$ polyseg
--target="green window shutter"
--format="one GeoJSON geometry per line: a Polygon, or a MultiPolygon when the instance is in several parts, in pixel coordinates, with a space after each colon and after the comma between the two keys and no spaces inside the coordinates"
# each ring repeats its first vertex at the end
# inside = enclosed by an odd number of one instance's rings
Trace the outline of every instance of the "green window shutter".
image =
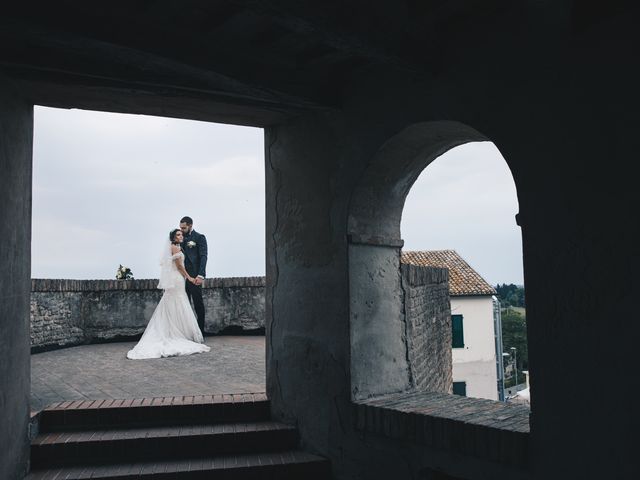
{"type": "Polygon", "coordinates": [[[463,382],[453,382],[453,394],[457,395],[466,396],[466,382],[462,381],[463,382]]]}
{"type": "Polygon", "coordinates": [[[452,315],[452,348],[464,348],[463,322],[463,315],[452,315]]]}

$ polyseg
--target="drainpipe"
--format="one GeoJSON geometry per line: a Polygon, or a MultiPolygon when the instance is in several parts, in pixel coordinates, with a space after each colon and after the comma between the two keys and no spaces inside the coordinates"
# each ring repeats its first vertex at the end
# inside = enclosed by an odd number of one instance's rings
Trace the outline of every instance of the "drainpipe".
{"type": "Polygon", "coordinates": [[[500,302],[496,296],[492,296],[494,328],[495,346],[496,359],[497,379],[497,385],[498,397],[500,401],[505,401],[504,375],[503,354],[502,329],[501,318],[501,306],[500,302]]]}

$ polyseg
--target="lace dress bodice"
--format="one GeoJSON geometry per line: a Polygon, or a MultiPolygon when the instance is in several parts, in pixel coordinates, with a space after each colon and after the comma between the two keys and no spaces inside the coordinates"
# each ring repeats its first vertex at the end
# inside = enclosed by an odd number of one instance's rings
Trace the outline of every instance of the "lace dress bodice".
{"type": "Polygon", "coordinates": [[[170,261],[163,268],[161,281],[157,288],[165,289],[165,293],[170,293],[177,289],[184,289],[185,281],[177,266],[177,261],[184,262],[184,253],[180,251],[170,257],[170,261]]]}

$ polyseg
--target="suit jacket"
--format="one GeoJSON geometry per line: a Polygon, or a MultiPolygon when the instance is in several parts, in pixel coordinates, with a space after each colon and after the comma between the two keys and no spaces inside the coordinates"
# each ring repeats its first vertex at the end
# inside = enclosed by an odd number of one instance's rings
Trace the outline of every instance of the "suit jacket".
{"type": "Polygon", "coordinates": [[[185,255],[185,268],[191,277],[199,276],[206,277],[206,266],[208,255],[208,249],[205,235],[199,233],[192,229],[191,234],[185,235],[183,243],[181,245],[183,251],[185,255]],[[196,244],[191,246],[190,247],[189,242],[193,242],[196,244]]]}

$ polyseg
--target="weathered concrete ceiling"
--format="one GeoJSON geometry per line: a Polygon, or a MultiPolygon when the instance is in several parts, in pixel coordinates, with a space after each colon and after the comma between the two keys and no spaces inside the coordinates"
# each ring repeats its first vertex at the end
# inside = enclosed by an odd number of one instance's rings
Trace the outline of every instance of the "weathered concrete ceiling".
{"type": "Polygon", "coordinates": [[[0,71],[17,81],[35,103],[54,106],[88,108],[179,116],[260,126],[272,124],[309,109],[340,109],[344,87],[353,75],[372,66],[399,69],[416,76],[436,74],[456,60],[455,52],[471,42],[482,42],[498,30],[506,36],[527,26],[517,24],[522,11],[537,2],[513,2],[509,0],[342,0],[305,1],[297,0],[239,0],[129,1],[93,2],[70,0],[58,2],[19,2],[4,6],[0,24],[0,71]]]}
{"type": "MultiPolygon", "coordinates": [[[[0,21],[0,66],[5,74],[18,80],[36,104],[127,111],[136,108],[143,112],[208,119],[215,110],[215,120],[266,126],[308,109],[331,109],[340,107],[342,87],[354,72],[374,64],[404,69],[413,74],[426,73],[437,55],[436,22],[476,8],[481,2],[487,12],[487,2],[467,1],[348,2],[328,1],[318,2],[245,0],[161,2],[150,1],[97,3],[70,0],[65,2],[17,3],[6,8],[0,21]]],[[[491,4],[493,9],[510,2],[495,0],[491,4]]]]}

